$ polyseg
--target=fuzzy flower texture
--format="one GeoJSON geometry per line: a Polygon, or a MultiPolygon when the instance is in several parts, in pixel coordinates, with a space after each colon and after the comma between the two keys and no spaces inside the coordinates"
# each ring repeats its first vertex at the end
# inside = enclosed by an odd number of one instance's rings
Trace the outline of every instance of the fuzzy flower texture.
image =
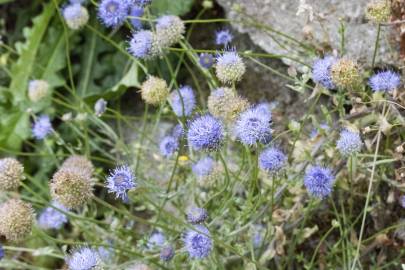
{"type": "Polygon", "coordinates": [[[230,51],[226,51],[223,53],[218,55],[216,61],[216,75],[221,82],[227,84],[231,84],[240,81],[246,70],[245,64],[242,59],[236,51],[232,50],[230,51]]]}
{"type": "Polygon", "coordinates": [[[375,92],[383,91],[384,92],[390,92],[398,88],[399,88],[401,82],[399,74],[392,71],[384,71],[376,74],[372,76],[369,80],[369,84],[372,90],[375,92]]]}
{"type": "Polygon", "coordinates": [[[196,105],[196,102],[195,95],[192,88],[189,86],[185,86],[173,92],[170,96],[170,103],[175,114],[180,117],[183,116],[187,116],[191,115],[191,114],[194,109],[196,105]]]}
{"type": "Polygon", "coordinates": [[[344,130],[340,133],[340,137],[338,140],[336,144],[337,149],[339,150],[342,155],[347,156],[354,154],[360,151],[362,146],[362,142],[359,133],[350,131],[348,130],[344,130]]]}
{"type": "Polygon", "coordinates": [[[86,247],[84,247],[73,252],[70,256],[66,258],[67,265],[68,265],[70,270],[86,270],[97,269],[101,262],[101,259],[97,251],[93,249],[86,247]]]}
{"type": "Polygon", "coordinates": [[[213,247],[211,238],[210,233],[207,228],[201,225],[196,225],[193,230],[188,230],[184,235],[183,239],[186,250],[191,258],[196,259],[202,259],[208,256],[211,252],[213,247]]]}
{"type": "Polygon", "coordinates": [[[53,130],[51,122],[49,116],[45,115],[40,115],[36,120],[33,125],[32,130],[33,137],[38,140],[42,140],[50,134],[51,134],[53,130]]]}
{"type": "Polygon", "coordinates": [[[332,56],[326,56],[326,57],[322,59],[318,59],[314,62],[312,72],[312,77],[314,81],[314,82],[318,83],[324,87],[328,89],[332,89],[336,88],[336,86],[333,82],[331,76],[331,68],[334,63],[338,60],[332,56]]]}
{"type": "Polygon", "coordinates": [[[236,122],[235,127],[235,134],[238,139],[244,144],[250,146],[256,145],[257,143],[261,143],[265,144],[269,143],[272,137],[271,120],[271,115],[264,112],[255,108],[251,108],[241,114],[236,122]]]}
{"type": "Polygon", "coordinates": [[[89,15],[87,9],[79,4],[73,4],[66,6],[63,10],[63,16],[65,20],[68,27],[73,30],[77,30],[84,26],[88,21],[89,19],[89,15]]]}
{"type": "Polygon", "coordinates": [[[216,34],[216,44],[218,45],[222,45],[226,46],[230,43],[231,43],[233,39],[233,35],[231,33],[229,29],[222,29],[224,30],[217,31],[216,34]]]}
{"type": "Polygon", "coordinates": [[[195,150],[215,150],[219,148],[222,142],[224,137],[223,132],[223,125],[219,120],[208,114],[199,117],[192,121],[189,127],[187,137],[189,145],[195,150]]]}
{"type": "Polygon", "coordinates": [[[327,168],[319,166],[310,166],[306,172],[304,179],[304,184],[308,191],[310,195],[318,198],[322,199],[330,195],[332,191],[334,182],[334,177],[331,170],[327,168]]]}
{"type": "Polygon", "coordinates": [[[100,4],[99,3],[98,15],[101,21],[108,27],[117,27],[121,25],[129,14],[130,8],[132,3],[128,0],[102,0],[100,4]]]}
{"type": "Polygon", "coordinates": [[[287,158],[283,152],[278,149],[274,147],[270,147],[266,149],[259,155],[259,164],[260,168],[266,171],[271,172],[276,172],[278,171],[285,165],[287,158]]]}
{"type": "Polygon", "coordinates": [[[52,205],[54,207],[47,207],[40,215],[38,219],[38,224],[40,228],[45,229],[60,229],[64,224],[68,222],[68,220],[67,216],[63,213],[55,209],[56,208],[63,210],[65,212],[69,211],[66,207],[61,204],[57,202],[53,202],[52,205]]]}
{"type": "Polygon", "coordinates": [[[167,136],[165,137],[164,137],[159,145],[160,153],[165,157],[169,157],[173,155],[178,149],[179,147],[178,139],[172,136],[167,136]]]}
{"type": "Polygon", "coordinates": [[[129,167],[125,165],[125,166],[116,167],[113,171],[111,171],[106,181],[106,186],[108,189],[110,193],[114,193],[116,194],[116,198],[120,198],[124,201],[128,200],[127,194],[128,190],[129,190],[136,187],[135,178],[135,177],[132,171],[129,167]]]}

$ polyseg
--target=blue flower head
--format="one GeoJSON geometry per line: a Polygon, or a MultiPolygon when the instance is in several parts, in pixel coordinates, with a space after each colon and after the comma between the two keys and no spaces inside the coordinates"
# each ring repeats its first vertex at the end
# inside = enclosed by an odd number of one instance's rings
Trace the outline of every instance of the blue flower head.
{"type": "Polygon", "coordinates": [[[70,256],[66,258],[66,262],[69,268],[69,270],[88,270],[95,269],[99,266],[101,261],[98,253],[96,250],[86,247],[77,250],[73,252],[70,256]]]}
{"type": "Polygon", "coordinates": [[[340,137],[337,142],[336,145],[337,148],[343,156],[347,156],[351,155],[360,151],[362,147],[362,141],[358,132],[353,132],[348,130],[344,130],[340,133],[340,137]]]}
{"type": "Polygon", "coordinates": [[[167,262],[171,260],[174,257],[175,253],[175,252],[172,246],[168,245],[163,247],[162,248],[160,252],[160,259],[165,262],[167,262]]]}
{"type": "Polygon", "coordinates": [[[164,157],[168,157],[172,156],[179,147],[178,139],[172,136],[165,136],[159,145],[160,152],[164,157]]]}
{"type": "Polygon", "coordinates": [[[260,168],[266,171],[271,172],[276,172],[280,170],[285,165],[287,158],[283,152],[278,149],[274,147],[269,147],[264,150],[259,156],[259,164],[260,168]]]}
{"type": "Polygon", "coordinates": [[[267,102],[263,102],[258,104],[254,107],[258,112],[259,113],[263,113],[261,114],[267,115],[271,122],[272,119],[271,104],[267,102]]]}
{"type": "Polygon", "coordinates": [[[271,139],[272,130],[271,127],[271,117],[267,114],[260,111],[255,108],[251,108],[241,114],[236,122],[234,131],[236,136],[243,144],[251,146],[255,145],[259,143],[267,144],[271,139]]]}
{"type": "Polygon", "coordinates": [[[129,13],[129,9],[131,5],[131,1],[129,0],[102,0],[100,4],[99,3],[98,15],[102,22],[108,27],[117,27],[121,25],[125,20],[129,13]]]}
{"type": "Polygon", "coordinates": [[[215,150],[219,148],[222,142],[224,137],[223,130],[223,125],[219,120],[208,114],[195,118],[189,126],[187,137],[189,145],[195,150],[215,150]]]}
{"type": "Polygon", "coordinates": [[[186,250],[191,258],[196,259],[202,259],[208,256],[211,252],[213,247],[211,238],[210,233],[207,228],[201,225],[196,225],[193,230],[189,230],[184,234],[183,239],[184,244],[186,250]]]}
{"type": "Polygon", "coordinates": [[[201,178],[209,175],[214,169],[215,162],[211,157],[207,156],[202,158],[192,165],[192,170],[193,172],[196,176],[201,178]]]}
{"type": "Polygon", "coordinates": [[[217,55],[216,62],[216,75],[219,80],[223,83],[229,84],[240,81],[246,70],[245,64],[242,59],[239,55],[235,50],[229,50],[217,55]]]}
{"type": "Polygon", "coordinates": [[[158,231],[154,231],[151,235],[147,243],[147,245],[148,249],[152,249],[156,248],[163,247],[166,242],[166,238],[164,234],[162,232],[158,231]]]}
{"type": "Polygon", "coordinates": [[[330,195],[332,191],[334,182],[334,177],[331,170],[327,168],[319,166],[312,166],[308,168],[304,177],[304,184],[308,192],[312,196],[317,197],[322,199],[330,195]]]}
{"type": "Polygon", "coordinates": [[[87,9],[77,2],[76,4],[72,4],[68,5],[62,10],[62,14],[66,22],[67,26],[71,29],[75,30],[79,29],[83,26],[88,22],[89,16],[87,9]]]}
{"type": "Polygon", "coordinates": [[[203,208],[195,207],[191,207],[187,212],[187,221],[192,224],[196,224],[204,222],[208,217],[208,215],[207,211],[203,208]]]}
{"type": "Polygon", "coordinates": [[[184,86],[176,91],[172,92],[171,96],[170,97],[170,102],[173,110],[176,115],[180,117],[183,116],[189,116],[192,112],[194,109],[196,105],[196,101],[195,96],[193,90],[190,86],[184,86]]]}
{"type": "Polygon", "coordinates": [[[151,54],[153,43],[153,34],[151,31],[147,30],[141,30],[141,31],[134,33],[130,41],[129,42],[129,51],[134,57],[144,59],[150,56],[151,56],[151,54]]]}
{"type": "Polygon", "coordinates": [[[53,129],[50,120],[49,116],[45,115],[42,115],[38,117],[34,123],[32,129],[32,133],[35,139],[40,140],[44,139],[47,136],[52,133],[53,129]]]}
{"type": "Polygon", "coordinates": [[[116,198],[120,198],[124,201],[128,200],[127,192],[131,189],[136,187],[135,178],[133,172],[129,167],[125,165],[125,166],[116,167],[113,171],[112,170],[106,180],[106,186],[108,189],[110,193],[114,193],[116,194],[116,198]]]}
{"type": "Polygon", "coordinates": [[[185,132],[183,126],[181,124],[177,124],[172,130],[171,135],[172,133],[172,136],[178,140],[179,140],[184,136],[185,132]]]}
{"type": "Polygon", "coordinates": [[[214,56],[212,54],[208,53],[201,53],[199,56],[199,62],[202,67],[207,68],[207,69],[212,67],[214,63],[214,56]]]}
{"type": "Polygon", "coordinates": [[[233,39],[233,35],[231,33],[229,29],[222,29],[224,30],[217,31],[216,34],[216,44],[218,45],[222,45],[226,46],[230,43],[231,43],[233,39]]]}
{"type": "MultiPolygon", "coordinates": [[[[66,215],[52,207],[48,207],[39,215],[38,219],[38,223],[39,227],[46,230],[47,229],[60,229],[64,224],[68,222],[68,219],[66,215]]],[[[51,205],[65,212],[69,212],[67,208],[61,204],[55,201],[51,205]]]]}
{"type": "MultiPolygon", "coordinates": [[[[144,9],[140,6],[132,6],[130,10],[130,16],[133,17],[142,17],[144,13],[144,9]]],[[[134,28],[138,30],[142,28],[142,23],[140,19],[136,18],[131,18],[131,23],[134,28]]]]}
{"type": "Polygon", "coordinates": [[[328,89],[332,89],[336,88],[336,86],[333,82],[331,76],[331,69],[333,64],[337,62],[336,58],[332,56],[327,56],[322,59],[318,59],[314,62],[312,72],[312,77],[314,81],[315,82],[320,84],[324,87],[328,89]]]}
{"type": "Polygon", "coordinates": [[[398,73],[391,71],[384,71],[376,74],[372,76],[369,80],[369,84],[371,88],[374,92],[381,91],[388,92],[392,91],[400,86],[401,80],[400,81],[400,76],[398,73]]]}

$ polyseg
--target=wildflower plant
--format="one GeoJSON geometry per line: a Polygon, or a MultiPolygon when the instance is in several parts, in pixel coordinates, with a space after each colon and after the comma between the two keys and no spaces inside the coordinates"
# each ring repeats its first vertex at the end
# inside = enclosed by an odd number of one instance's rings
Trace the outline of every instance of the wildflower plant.
{"type": "MultiPolygon", "coordinates": [[[[297,16],[309,13],[300,36],[291,34],[289,25],[281,29],[259,22],[248,6],[264,4],[259,1],[233,6],[231,12],[223,12],[219,7],[228,1],[158,0],[79,0],[47,1],[33,0],[19,6],[16,1],[0,1],[0,114],[0,269],[67,269],[71,270],[128,269],[399,269],[403,261],[405,188],[405,145],[403,65],[393,55],[401,53],[399,31],[403,24],[398,1],[372,1],[363,9],[361,29],[364,33],[375,32],[375,42],[371,44],[358,35],[353,41],[351,11],[338,16],[349,20],[328,20],[306,1],[299,1],[297,16]],[[246,36],[251,36],[253,41],[261,40],[261,32],[287,53],[259,51],[246,36]],[[372,47],[373,54],[362,58],[350,51],[348,44],[372,47]],[[315,29],[322,29],[323,39],[318,41],[315,29]],[[329,26],[337,23],[340,30],[332,33],[329,26]],[[236,34],[242,28],[248,35],[236,34]],[[382,57],[389,50],[390,58],[382,57]],[[338,35],[340,42],[332,42],[338,35]]],[[[348,1],[325,1],[332,11],[336,5],[345,5],[348,1]]],[[[357,6],[359,1],[351,1],[350,6],[357,6]]],[[[283,1],[274,0],[274,8],[283,1]]]]}

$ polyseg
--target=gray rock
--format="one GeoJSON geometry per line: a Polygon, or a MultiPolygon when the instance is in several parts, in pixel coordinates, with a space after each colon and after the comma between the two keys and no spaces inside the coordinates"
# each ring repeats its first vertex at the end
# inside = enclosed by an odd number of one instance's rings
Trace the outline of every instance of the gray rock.
{"type": "MultiPolygon", "coordinates": [[[[302,13],[297,15],[298,10],[301,0],[216,0],[226,11],[228,18],[232,19],[233,26],[242,33],[248,33],[253,42],[269,53],[293,56],[303,60],[308,64],[312,63],[316,51],[323,51],[330,52],[334,50],[340,51],[341,37],[340,30],[341,24],[345,25],[345,55],[355,58],[362,64],[368,67],[371,63],[376,37],[376,26],[368,22],[365,18],[365,9],[370,0],[307,0],[306,3],[310,6],[302,13]],[[310,46],[316,50],[307,50],[299,45],[299,41],[310,46]],[[277,33],[272,30],[278,31],[282,34],[277,33]],[[289,37],[281,36],[287,34],[289,37]]],[[[395,31],[393,27],[384,26],[381,33],[380,46],[376,63],[393,64],[399,64],[399,52],[398,45],[395,41],[395,31]]],[[[287,59],[282,60],[288,64],[293,64],[287,59]]],[[[296,62],[294,66],[300,66],[296,62]]]]}

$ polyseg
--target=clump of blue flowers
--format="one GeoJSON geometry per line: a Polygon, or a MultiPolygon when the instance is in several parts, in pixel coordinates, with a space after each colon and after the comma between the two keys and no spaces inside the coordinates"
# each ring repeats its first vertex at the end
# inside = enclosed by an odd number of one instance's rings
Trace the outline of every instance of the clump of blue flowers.
{"type": "Polygon", "coordinates": [[[48,135],[52,133],[53,130],[51,122],[49,116],[45,115],[40,115],[35,121],[32,128],[32,133],[34,138],[38,140],[41,140],[48,136],[48,135]]]}
{"type": "Polygon", "coordinates": [[[120,198],[124,201],[128,201],[128,196],[127,194],[128,190],[132,189],[136,187],[135,178],[132,169],[125,165],[123,166],[117,167],[113,170],[110,173],[106,180],[106,186],[110,193],[114,193],[116,194],[116,198],[120,198]]]}
{"type": "Polygon", "coordinates": [[[52,207],[48,207],[39,215],[38,220],[38,224],[40,228],[45,229],[59,229],[65,224],[69,221],[66,215],[57,209],[59,209],[65,212],[69,212],[67,208],[61,204],[55,201],[56,202],[52,202],[52,207]]]}
{"type": "Polygon", "coordinates": [[[202,259],[206,257],[211,253],[213,246],[211,238],[210,233],[207,228],[201,225],[197,225],[192,229],[188,230],[184,235],[183,240],[186,250],[191,258],[196,259],[202,259]]]}
{"type": "Polygon", "coordinates": [[[70,256],[66,258],[66,262],[70,270],[82,270],[86,269],[87,270],[96,269],[96,267],[100,266],[101,262],[101,260],[97,251],[93,249],[86,247],[84,247],[74,251],[70,256]]]}
{"type": "Polygon", "coordinates": [[[100,4],[99,3],[98,15],[101,21],[108,27],[117,27],[123,24],[129,13],[131,5],[132,4],[130,0],[102,0],[100,4]]]}
{"type": "Polygon", "coordinates": [[[369,80],[369,84],[371,88],[374,92],[379,92],[381,91],[386,92],[390,92],[398,88],[399,88],[401,82],[399,74],[395,72],[391,71],[386,71],[380,72],[378,73],[373,75],[369,80]]]}
{"type": "Polygon", "coordinates": [[[171,156],[178,150],[179,146],[178,139],[172,136],[167,136],[165,137],[164,137],[159,145],[160,153],[165,157],[169,157],[171,156]]]}
{"type": "Polygon", "coordinates": [[[362,141],[358,132],[353,132],[345,129],[340,133],[340,137],[337,142],[336,145],[337,149],[339,150],[342,155],[347,156],[354,154],[360,151],[362,147],[362,141]]]}
{"type": "Polygon", "coordinates": [[[320,59],[318,59],[314,62],[312,70],[312,77],[314,82],[318,83],[324,87],[328,89],[332,89],[336,88],[336,86],[332,80],[331,74],[331,70],[333,63],[334,65],[337,61],[336,57],[331,56],[325,56],[324,58],[320,59]]]}
{"type": "Polygon", "coordinates": [[[183,116],[187,116],[191,115],[191,114],[194,109],[196,105],[196,102],[195,95],[192,88],[189,86],[184,86],[182,87],[176,91],[172,92],[171,96],[170,97],[170,103],[175,114],[180,117],[183,116]]]}
{"type": "Polygon", "coordinates": [[[310,195],[321,199],[326,197],[330,195],[332,191],[334,183],[335,178],[331,170],[331,169],[325,167],[319,166],[312,166],[308,168],[304,177],[304,184],[307,190],[310,195]]]}
{"type": "Polygon", "coordinates": [[[208,114],[198,117],[192,121],[189,127],[187,135],[188,142],[191,148],[195,150],[215,150],[219,148],[224,138],[223,129],[223,125],[219,120],[208,114]]]}
{"type": "Polygon", "coordinates": [[[272,134],[271,123],[271,119],[270,115],[262,111],[255,108],[251,108],[241,114],[235,124],[235,134],[238,139],[244,144],[250,146],[256,145],[257,143],[261,143],[266,144],[271,141],[272,134]]]}
{"type": "Polygon", "coordinates": [[[260,168],[266,171],[271,172],[276,172],[280,170],[285,165],[287,158],[284,153],[280,150],[274,147],[269,147],[264,150],[264,151],[260,153],[259,158],[259,164],[260,168]]]}
{"type": "Polygon", "coordinates": [[[231,43],[233,39],[233,35],[231,33],[229,29],[223,29],[216,32],[216,36],[215,41],[217,45],[222,45],[226,46],[230,43],[231,43]]]}

